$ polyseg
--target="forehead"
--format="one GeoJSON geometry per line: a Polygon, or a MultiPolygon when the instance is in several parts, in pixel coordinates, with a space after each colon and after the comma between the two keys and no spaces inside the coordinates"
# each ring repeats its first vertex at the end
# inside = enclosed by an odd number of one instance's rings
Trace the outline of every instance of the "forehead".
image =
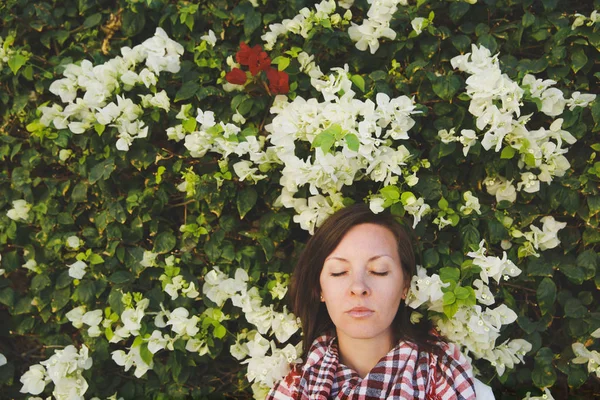
{"type": "Polygon", "coordinates": [[[387,228],[380,225],[369,223],[357,225],[350,229],[344,236],[338,245],[329,256],[342,256],[383,255],[388,255],[398,259],[398,245],[394,234],[387,228]]]}

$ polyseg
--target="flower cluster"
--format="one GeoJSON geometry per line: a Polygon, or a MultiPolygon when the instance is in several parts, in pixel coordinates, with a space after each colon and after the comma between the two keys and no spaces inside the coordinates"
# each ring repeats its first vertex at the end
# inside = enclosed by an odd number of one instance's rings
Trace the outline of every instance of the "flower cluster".
{"type": "Polygon", "coordinates": [[[42,115],[39,122],[46,127],[52,125],[57,129],[68,129],[75,134],[81,134],[92,128],[101,134],[108,125],[117,129],[119,138],[115,146],[120,150],[127,151],[135,139],[144,138],[148,136],[148,128],[140,118],[144,108],[158,108],[169,111],[170,101],[165,91],[141,96],[141,105],[137,104],[130,98],[117,94],[116,101],[110,101],[116,92],[129,91],[139,85],[154,89],[158,81],[159,74],[164,71],[175,73],[180,69],[180,56],[183,52],[183,47],[169,38],[163,29],[157,27],[155,36],[132,48],[126,47],[121,48],[122,56],[118,56],[100,65],[94,66],[90,61],[84,60],[80,65],[68,64],[63,73],[64,78],[53,82],[50,87],[50,91],[61,98],[62,103],[67,103],[66,108],[54,103],[51,107],[41,107],[42,115]],[[145,67],[136,73],[136,67],[143,62],[145,67]],[[82,92],[83,96],[78,98],[78,92],[82,92]]]}
{"type": "Polygon", "coordinates": [[[350,39],[356,42],[356,48],[364,52],[368,47],[372,55],[379,49],[379,40],[383,37],[393,40],[396,36],[396,32],[390,28],[390,22],[399,5],[408,6],[407,0],[367,0],[371,6],[367,13],[367,17],[363,20],[361,26],[354,23],[348,28],[348,32],[350,39]]]}
{"type": "Polygon", "coordinates": [[[585,345],[580,343],[573,343],[572,346],[573,351],[576,357],[572,361],[573,363],[578,364],[582,364],[587,363],[588,372],[597,374],[595,375],[600,378],[600,352],[593,350],[591,351],[587,349],[585,345]]]}
{"type": "Polygon", "coordinates": [[[47,383],[52,382],[54,385],[53,395],[56,400],[84,400],[84,395],[88,388],[88,383],[82,375],[82,372],[91,368],[93,361],[89,356],[87,347],[83,344],[79,352],[74,345],[70,345],[61,350],[56,350],[53,356],[39,364],[32,365],[26,373],[22,376],[20,380],[23,385],[21,389],[21,393],[28,393],[36,395],[43,392],[47,383]]]}
{"type": "Polygon", "coordinates": [[[551,216],[545,216],[539,220],[543,224],[541,229],[532,224],[528,227],[531,229],[527,232],[523,232],[517,229],[512,229],[510,233],[515,238],[525,238],[525,242],[519,249],[518,253],[520,257],[531,256],[539,256],[538,250],[542,251],[556,247],[561,243],[557,235],[560,230],[567,226],[567,222],[558,222],[551,216]]]}
{"type": "Polygon", "coordinates": [[[24,200],[20,199],[12,201],[13,208],[7,211],[6,215],[11,219],[17,221],[27,221],[29,217],[29,212],[31,209],[31,205],[24,200]]]}
{"type": "Polygon", "coordinates": [[[412,279],[410,290],[407,297],[407,305],[412,308],[425,308],[430,311],[430,317],[439,331],[452,342],[460,343],[465,351],[478,359],[485,359],[495,367],[499,375],[504,374],[506,368],[513,368],[515,364],[523,363],[523,357],[533,346],[523,339],[514,339],[497,345],[495,341],[499,338],[501,326],[515,322],[517,314],[504,304],[491,308],[495,301],[494,296],[488,285],[491,279],[499,283],[502,278],[506,280],[519,275],[521,271],[507,256],[505,251],[502,257],[486,256],[486,249],[482,240],[477,250],[467,254],[471,259],[473,267],[479,269],[479,279],[474,280],[471,287],[456,286],[456,279],[449,279],[436,274],[428,275],[426,270],[419,266],[417,275],[412,279]],[[473,295],[475,301],[467,301],[473,295]],[[450,311],[454,315],[447,315],[450,311]]]}
{"type": "MultiPolygon", "coordinates": [[[[304,38],[308,38],[315,26],[321,26],[329,28],[333,26],[339,27],[347,25],[352,16],[349,9],[342,18],[339,14],[335,13],[336,8],[336,4],[334,0],[322,0],[320,3],[315,5],[315,11],[308,8],[301,9],[298,15],[291,19],[285,19],[280,23],[270,24],[268,32],[261,36],[267,50],[272,50],[279,36],[285,35],[289,32],[300,35],[304,38]]],[[[345,9],[350,7],[349,4],[345,9]]]]}
{"type": "Polygon", "coordinates": [[[222,307],[227,299],[231,299],[233,305],[241,309],[249,323],[255,326],[256,330],[238,333],[236,343],[232,345],[230,351],[233,356],[239,360],[247,359],[243,362],[248,364],[247,378],[250,382],[254,382],[252,389],[256,395],[265,391],[289,372],[289,364],[297,360],[301,351],[300,344],[295,346],[288,344],[282,349],[278,349],[275,342],[268,340],[261,335],[275,336],[279,343],[286,343],[300,328],[298,319],[284,307],[282,312],[275,311],[273,305],[268,306],[262,305],[262,300],[256,287],[248,288],[248,274],[242,269],[237,269],[232,279],[216,266],[210,272],[205,275],[205,283],[202,289],[207,298],[216,303],[218,307],[222,307]]]}
{"type": "Polygon", "coordinates": [[[414,101],[406,96],[392,98],[382,93],[377,94],[375,102],[370,100],[362,101],[355,97],[347,69],[335,68],[330,75],[311,79],[311,84],[322,94],[324,101],[320,102],[316,99],[305,99],[298,95],[291,103],[286,97],[278,96],[270,111],[276,117],[264,128],[271,134],[266,137],[269,143],[265,151],[265,158],[283,166],[281,181],[282,193],[277,202],[298,212],[293,220],[311,232],[329,215],[342,206],[343,197],[340,192],[345,185],[350,185],[362,175],[387,186],[396,184],[399,177],[410,174],[411,170],[400,167],[407,164],[412,155],[404,145],[394,145],[395,141],[408,139],[408,131],[415,123],[411,116],[416,113],[414,101]],[[308,158],[302,159],[296,155],[296,147],[300,142],[314,150],[308,158]],[[295,197],[299,189],[306,186],[310,194],[307,199],[295,197]]]}
{"type": "Polygon", "coordinates": [[[600,14],[597,9],[591,12],[590,17],[586,17],[586,16],[579,13],[573,15],[575,18],[571,26],[572,31],[573,30],[585,24],[587,26],[591,26],[600,21],[600,14]]]}
{"type": "MultiPolygon", "coordinates": [[[[561,128],[563,120],[558,118],[551,124],[549,129],[528,130],[526,125],[532,115],[521,116],[521,105],[527,89],[532,99],[540,101],[540,111],[549,116],[559,116],[567,105],[572,109],[576,107],[586,107],[596,96],[589,94],[573,93],[572,98],[565,100],[562,91],[549,86],[557,82],[550,80],[542,81],[529,74],[524,77],[521,87],[500,70],[498,55],[492,56],[489,50],[482,46],[472,45],[472,52],[455,57],[450,61],[453,67],[471,75],[467,80],[467,94],[471,99],[468,111],[475,116],[477,129],[484,132],[481,144],[486,151],[492,148],[497,152],[503,149],[502,156],[510,159],[516,152],[520,155],[519,168],[529,170],[536,168],[539,172],[535,174],[529,171],[521,173],[521,182],[517,184],[517,191],[523,190],[531,193],[539,190],[539,181],[550,183],[554,176],[563,176],[571,166],[564,155],[567,151],[563,144],[573,144],[576,140],[571,134],[561,128]]],[[[500,176],[499,185],[492,190],[488,184],[488,191],[500,200],[516,201],[515,186],[500,176]]],[[[460,139],[452,136],[447,141],[459,141],[464,145],[464,155],[477,139],[472,130],[464,130],[460,139]]]]}
{"type": "Polygon", "coordinates": [[[240,68],[242,66],[247,66],[252,77],[256,77],[261,71],[265,72],[268,80],[270,93],[275,94],[283,94],[289,92],[289,75],[285,72],[271,67],[271,60],[265,51],[263,51],[260,45],[256,45],[251,48],[245,43],[241,43],[240,49],[236,54],[236,61],[239,65],[235,65],[230,72],[225,75],[225,79],[230,83],[234,85],[245,85],[250,79],[245,71],[240,68]]]}

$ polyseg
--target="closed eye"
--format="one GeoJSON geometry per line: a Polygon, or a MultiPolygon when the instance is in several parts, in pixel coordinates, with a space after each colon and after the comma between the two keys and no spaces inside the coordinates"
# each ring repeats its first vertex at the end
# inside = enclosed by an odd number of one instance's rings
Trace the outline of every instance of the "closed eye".
{"type": "Polygon", "coordinates": [[[343,272],[333,273],[329,274],[334,277],[338,277],[343,275],[347,272],[344,271],[343,272]]]}
{"type": "Polygon", "coordinates": [[[374,271],[370,272],[374,275],[379,276],[387,276],[389,273],[389,271],[383,272],[379,272],[374,271]]]}

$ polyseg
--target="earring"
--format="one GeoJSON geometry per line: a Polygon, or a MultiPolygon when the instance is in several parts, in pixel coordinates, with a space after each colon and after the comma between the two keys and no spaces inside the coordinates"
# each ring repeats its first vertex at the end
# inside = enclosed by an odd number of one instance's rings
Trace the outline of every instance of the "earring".
{"type": "Polygon", "coordinates": [[[320,295],[320,301],[324,301],[324,299],[322,295],[320,295]]]}

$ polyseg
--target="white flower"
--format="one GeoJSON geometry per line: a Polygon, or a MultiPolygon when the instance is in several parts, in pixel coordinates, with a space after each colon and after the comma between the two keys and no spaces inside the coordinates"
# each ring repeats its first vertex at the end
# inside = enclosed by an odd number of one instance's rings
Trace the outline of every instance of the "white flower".
{"type": "Polygon", "coordinates": [[[39,364],[34,365],[30,366],[28,371],[21,376],[20,381],[23,385],[19,392],[24,393],[28,393],[36,395],[42,393],[45,388],[46,384],[49,380],[46,374],[46,370],[43,366],[39,364]]]}
{"type": "Polygon", "coordinates": [[[384,199],[380,197],[372,197],[369,202],[369,206],[372,212],[376,214],[377,214],[384,211],[384,206],[385,199],[384,199]]]}
{"type": "Polygon", "coordinates": [[[583,344],[579,343],[573,343],[572,346],[573,351],[576,356],[572,361],[573,363],[580,364],[587,363],[588,371],[590,373],[595,373],[597,377],[600,377],[600,353],[594,350],[590,351],[583,344]]]}
{"type": "Polygon", "coordinates": [[[61,149],[59,152],[59,159],[64,162],[70,158],[73,152],[71,151],[73,150],[65,149],[61,149]]]}
{"type": "Polygon", "coordinates": [[[557,236],[558,232],[566,226],[567,222],[558,222],[551,216],[546,216],[540,219],[543,224],[542,229],[540,229],[536,226],[532,224],[530,229],[532,230],[524,234],[527,240],[531,242],[536,249],[545,250],[557,247],[561,243],[557,236]]]}
{"type": "Polygon", "coordinates": [[[458,140],[463,146],[463,153],[466,158],[470,148],[471,147],[477,142],[477,138],[476,134],[474,130],[467,129],[463,129],[460,134],[462,135],[458,138],[458,140]]]}
{"type": "Polygon", "coordinates": [[[474,210],[477,214],[481,214],[479,201],[477,197],[473,196],[471,191],[468,191],[463,194],[463,198],[465,201],[465,205],[460,207],[459,211],[466,215],[471,214],[474,210]]]}
{"type": "Polygon", "coordinates": [[[211,30],[209,30],[207,35],[203,35],[200,39],[207,42],[211,47],[214,47],[216,43],[217,39],[215,33],[211,30]]]}
{"type": "Polygon", "coordinates": [[[205,341],[194,338],[191,338],[187,341],[185,349],[188,351],[197,353],[201,356],[207,354],[209,350],[208,345],[205,341]]]}
{"type": "Polygon", "coordinates": [[[135,377],[140,378],[153,366],[153,361],[151,364],[147,364],[143,359],[140,354],[140,347],[136,346],[131,348],[127,354],[122,350],[112,351],[112,358],[117,365],[124,366],[124,370],[127,371],[133,366],[136,366],[136,370],[134,372],[135,377]]]}
{"type": "Polygon", "coordinates": [[[430,276],[427,275],[427,270],[421,266],[417,266],[417,275],[412,278],[410,288],[406,298],[406,305],[415,309],[424,304],[428,305],[428,309],[437,310],[443,305],[441,302],[443,295],[442,288],[450,285],[450,283],[443,283],[437,273],[430,276]]]}
{"type": "Polygon", "coordinates": [[[1,353],[0,354],[0,366],[2,366],[7,364],[7,360],[5,356],[1,353]]]}
{"type": "Polygon", "coordinates": [[[76,236],[71,236],[66,239],[66,245],[70,248],[74,250],[78,250],[81,244],[81,243],[80,239],[76,236]]]}
{"type": "Polygon", "coordinates": [[[158,253],[155,253],[147,250],[145,251],[144,251],[142,260],[140,261],[140,265],[141,265],[147,268],[150,267],[156,266],[156,258],[158,255],[158,253]]]}
{"type": "Polygon", "coordinates": [[[563,92],[556,88],[548,88],[541,94],[542,106],[541,111],[549,116],[556,116],[562,114],[563,111],[566,104],[566,101],[563,96],[563,92]]]}
{"type": "Polygon", "coordinates": [[[509,181],[501,177],[496,179],[492,178],[485,178],[484,183],[489,194],[495,195],[497,203],[503,200],[505,200],[513,203],[516,199],[516,188],[512,185],[512,181],[513,180],[509,181]]]}
{"type": "Polygon", "coordinates": [[[22,265],[22,267],[27,269],[33,272],[39,273],[42,271],[41,270],[38,266],[37,261],[36,263],[35,259],[28,259],[25,264],[22,265]]]}
{"type": "Polygon", "coordinates": [[[416,17],[411,21],[411,25],[416,34],[419,35],[421,34],[423,29],[428,26],[429,20],[425,18],[420,17],[416,17]]]}
{"type": "Polygon", "coordinates": [[[544,388],[544,394],[541,396],[535,396],[531,397],[530,392],[527,392],[526,397],[522,399],[525,400],[555,400],[550,391],[548,388],[544,388]]]}
{"type": "Polygon", "coordinates": [[[284,343],[296,332],[300,329],[297,317],[293,314],[288,312],[285,306],[283,312],[275,315],[272,321],[272,328],[275,335],[277,339],[280,343],[284,343]]]}
{"type": "Polygon", "coordinates": [[[571,112],[577,107],[587,107],[591,102],[595,100],[596,96],[595,94],[583,94],[578,91],[573,92],[570,99],[568,99],[566,104],[571,112]]]}
{"type": "MultiPolygon", "coordinates": [[[[163,336],[160,330],[154,330],[151,336],[145,340],[149,341],[148,342],[148,350],[153,354],[169,346],[171,342],[170,336],[166,334],[163,336]]],[[[173,350],[172,344],[170,350],[173,350]]]]}
{"type": "Polygon", "coordinates": [[[477,279],[473,282],[473,286],[477,289],[475,291],[476,299],[482,304],[487,305],[491,305],[495,303],[495,299],[489,288],[482,280],[477,279]]]}
{"type": "Polygon", "coordinates": [[[438,132],[438,136],[443,143],[448,144],[457,141],[458,139],[455,135],[455,130],[453,127],[449,132],[445,129],[439,130],[438,132]]]}
{"type": "Polygon", "coordinates": [[[176,333],[183,336],[186,335],[191,336],[195,336],[199,331],[197,325],[200,320],[197,316],[193,316],[188,319],[189,311],[183,307],[179,307],[172,311],[166,324],[171,325],[171,329],[176,333]]]}
{"type": "Polygon", "coordinates": [[[68,275],[75,279],[82,279],[86,273],[87,264],[80,260],[68,266],[70,267],[69,268],[68,275]]]}
{"type": "Polygon", "coordinates": [[[196,290],[195,285],[193,282],[190,282],[188,286],[182,289],[182,293],[187,297],[192,299],[196,298],[201,294],[196,290]]]}
{"type": "Polygon", "coordinates": [[[65,315],[75,328],[81,328],[83,325],[83,316],[85,313],[85,306],[79,306],[66,313],[65,315]]]}
{"type": "Polygon", "coordinates": [[[21,220],[26,221],[29,216],[28,214],[32,206],[24,200],[20,199],[12,201],[13,208],[8,211],[6,215],[11,219],[16,221],[21,220]]]}

